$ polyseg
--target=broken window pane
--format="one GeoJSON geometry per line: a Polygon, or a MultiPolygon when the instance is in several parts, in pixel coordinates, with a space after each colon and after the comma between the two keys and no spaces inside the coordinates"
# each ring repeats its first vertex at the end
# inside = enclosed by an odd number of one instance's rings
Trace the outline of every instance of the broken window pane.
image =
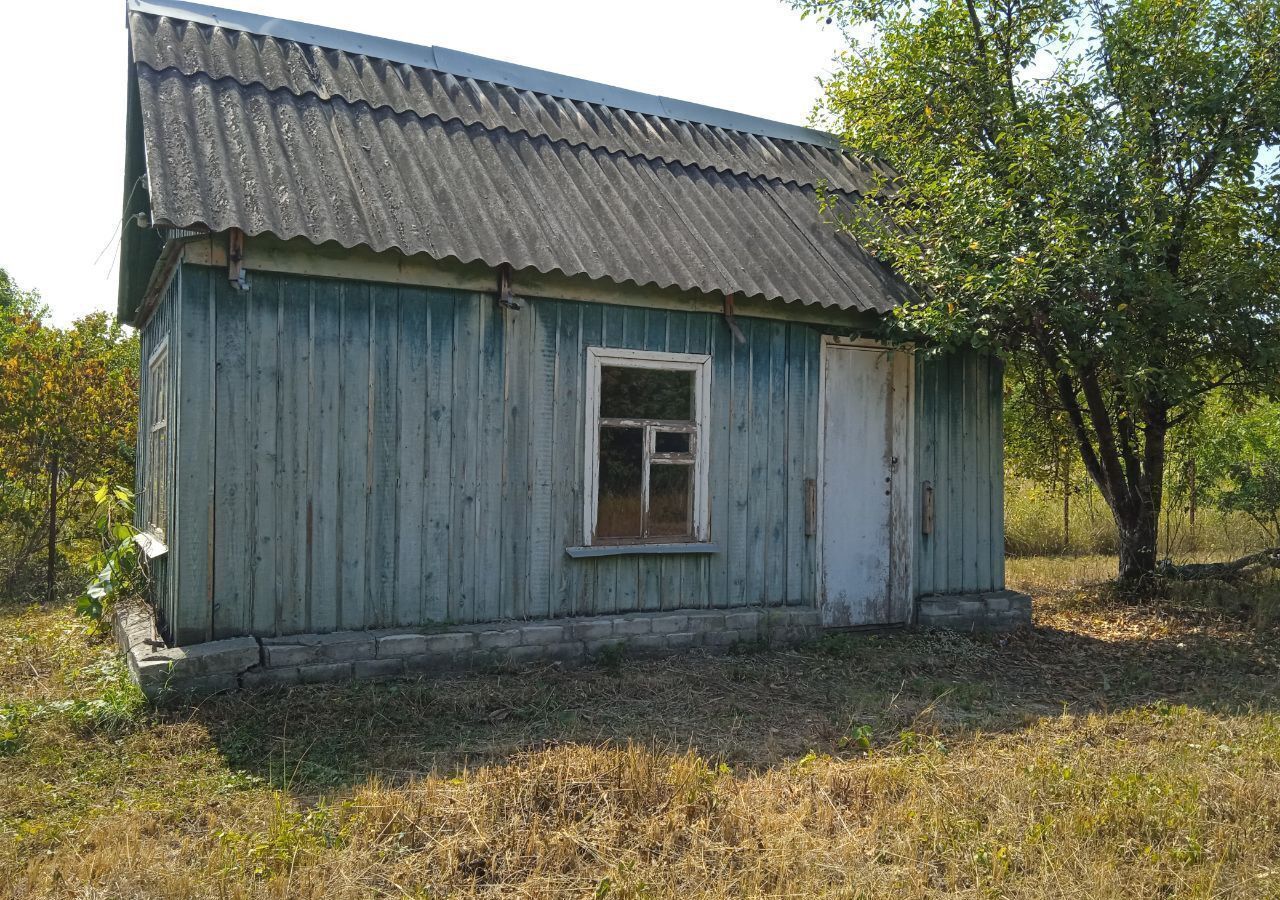
{"type": "Polygon", "coordinates": [[[596,536],[601,539],[638,538],[642,536],[642,499],[643,443],[644,431],[640,428],[601,427],[599,449],[599,486],[596,536]]]}
{"type": "Polygon", "coordinates": [[[676,464],[652,464],[650,470],[648,536],[688,538],[692,533],[691,510],[691,478],[693,470],[692,465],[676,464]]]}
{"type": "Polygon", "coordinates": [[[647,369],[611,366],[601,366],[600,417],[607,418],[651,419],[664,420],[691,420],[693,416],[693,397],[694,373],[690,371],[647,369]]]}

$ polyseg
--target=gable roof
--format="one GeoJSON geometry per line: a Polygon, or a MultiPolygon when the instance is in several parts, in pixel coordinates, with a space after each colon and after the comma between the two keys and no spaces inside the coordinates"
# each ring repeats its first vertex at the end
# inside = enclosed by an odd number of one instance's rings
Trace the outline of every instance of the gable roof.
{"type": "Polygon", "coordinates": [[[424,47],[180,2],[129,1],[127,6],[133,77],[153,224],[167,227],[225,229],[414,254],[632,283],[884,312],[906,297],[904,289],[886,267],[821,218],[816,198],[819,183],[850,203],[884,170],[841,150],[837,138],[817,131],[624,90],[433,47],[424,47]]]}

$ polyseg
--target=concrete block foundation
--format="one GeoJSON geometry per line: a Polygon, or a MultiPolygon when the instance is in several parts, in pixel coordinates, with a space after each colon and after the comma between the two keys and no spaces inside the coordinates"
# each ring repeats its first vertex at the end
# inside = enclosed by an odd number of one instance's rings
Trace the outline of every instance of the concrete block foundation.
{"type": "Polygon", "coordinates": [[[388,678],[421,673],[462,671],[545,662],[578,664],[619,652],[631,656],[653,656],[695,648],[720,653],[742,644],[791,644],[814,638],[821,632],[820,616],[815,609],[782,607],[722,610],[690,610],[574,618],[559,621],[501,622],[427,629],[395,629],[218,640],[183,648],[169,648],[159,636],[149,609],[137,606],[118,610],[112,623],[116,639],[127,655],[132,675],[150,699],[187,697],[243,688],[256,689],[352,679],[388,678]]]}
{"type": "Polygon", "coordinates": [[[917,599],[916,628],[939,628],[966,632],[981,631],[1007,631],[1032,627],[1031,598],[1024,594],[1006,590],[971,594],[941,595],[927,595],[917,599]]]}

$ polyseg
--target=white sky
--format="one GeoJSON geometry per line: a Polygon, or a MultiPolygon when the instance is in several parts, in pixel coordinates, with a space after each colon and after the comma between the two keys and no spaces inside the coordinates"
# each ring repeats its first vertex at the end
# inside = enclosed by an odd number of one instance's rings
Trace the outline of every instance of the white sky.
{"type": "MultiPolygon", "coordinates": [[[[204,0],[211,4],[424,44],[434,44],[583,78],[804,125],[819,94],[817,76],[828,74],[842,41],[837,30],[800,16],[778,0],[482,0],[204,0]]],[[[0,83],[4,92],[0,159],[0,263],[23,288],[39,290],[57,322],[65,323],[93,309],[115,309],[125,116],[126,41],[123,0],[61,0],[55,3],[5,1],[0,17],[0,83]]]]}

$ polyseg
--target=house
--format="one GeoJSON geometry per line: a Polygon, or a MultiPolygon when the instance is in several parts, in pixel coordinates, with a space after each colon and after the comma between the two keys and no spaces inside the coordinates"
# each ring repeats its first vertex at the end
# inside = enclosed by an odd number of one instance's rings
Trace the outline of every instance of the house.
{"type": "Polygon", "coordinates": [[[977,354],[932,355],[875,341],[882,317],[908,295],[891,271],[824,219],[818,189],[849,205],[877,175],[878,164],[849,153],[829,134],[454,52],[169,0],[128,0],[130,55],[120,318],[141,329],[143,354],[137,517],[152,570],[154,615],[130,612],[117,627],[140,679],[181,677],[195,689],[400,672],[505,659],[577,659],[617,642],[637,651],[799,638],[825,628],[912,624],[1009,628],[1029,621],[1029,600],[1004,590],[1000,365],[977,354]]]}

